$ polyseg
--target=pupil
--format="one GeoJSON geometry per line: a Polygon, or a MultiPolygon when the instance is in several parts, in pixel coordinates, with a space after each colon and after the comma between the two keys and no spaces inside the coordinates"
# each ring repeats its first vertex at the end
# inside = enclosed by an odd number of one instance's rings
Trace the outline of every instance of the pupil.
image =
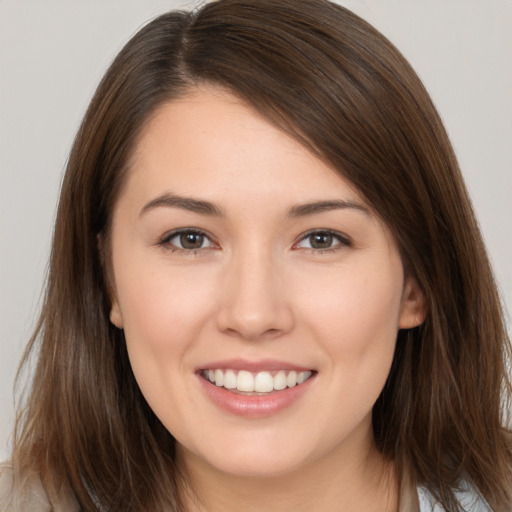
{"type": "Polygon", "coordinates": [[[186,249],[198,249],[202,247],[203,241],[203,235],[194,233],[186,233],[181,235],[180,240],[182,247],[186,249]]]}
{"type": "Polygon", "coordinates": [[[332,235],[328,233],[318,233],[311,236],[311,245],[313,248],[320,249],[327,248],[331,247],[333,239],[332,235]]]}

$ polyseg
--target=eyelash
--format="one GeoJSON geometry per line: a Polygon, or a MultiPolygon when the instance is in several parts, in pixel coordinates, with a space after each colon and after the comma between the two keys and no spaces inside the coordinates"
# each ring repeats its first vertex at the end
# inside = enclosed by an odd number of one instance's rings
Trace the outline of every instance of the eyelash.
{"type": "Polygon", "coordinates": [[[175,230],[165,235],[159,240],[157,244],[170,252],[189,256],[190,255],[197,255],[208,249],[217,245],[209,234],[199,229],[189,228],[180,228],[182,229],[175,230]],[[189,249],[177,247],[171,243],[171,240],[181,235],[185,235],[187,234],[201,236],[210,242],[211,246],[209,247],[202,247],[195,249],[189,249]]]}
{"type": "Polygon", "coordinates": [[[307,232],[300,237],[297,242],[294,243],[294,249],[299,244],[315,235],[326,235],[332,237],[333,241],[338,241],[335,245],[322,249],[311,247],[307,247],[301,248],[313,254],[323,254],[323,255],[336,252],[346,247],[352,247],[353,245],[352,241],[345,235],[336,231],[325,229],[315,229],[307,232]]]}
{"type": "MultiPolygon", "coordinates": [[[[209,234],[199,229],[189,228],[181,228],[164,235],[156,244],[173,253],[188,255],[197,255],[212,247],[217,248],[219,247],[209,234]],[[185,234],[195,235],[203,237],[212,244],[208,247],[202,247],[195,249],[189,249],[177,247],[171,243],[172,239],[185,234]]],[[[297,249],[299,244],[316,235],[328,235],[338,242],[333,246],[321,249],[312,247],[303,247],[302,249],[313,254],[324,254],[336,252],[344,247],[352,247],[352,241],[345,235],[336,231],[325,229],[314,229],[305,233],[293,244],[292,248],[297,249]]]]}

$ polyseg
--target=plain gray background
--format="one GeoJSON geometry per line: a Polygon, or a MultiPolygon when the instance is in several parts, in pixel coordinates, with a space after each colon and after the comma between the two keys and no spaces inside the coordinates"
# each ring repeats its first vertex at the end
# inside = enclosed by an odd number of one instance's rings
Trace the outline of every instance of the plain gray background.
{"type": "MultiPolygon", "coordinates": [[[[111,60],[133,33],[154,16],[172,8],[198,5],[194,1],[167,0],[0,0],[0,460],[7,456],[13,417],[13,382],[17,364],[36,319],[46,266],[59,185],[74,135],[96,86],[111,60]]],[[[423,79],[442,115],[461,164],[490,253],[505,303],[512,308],[512,0],[348,0],[342,3],[370,21],[399,47],[423,79]]]]}

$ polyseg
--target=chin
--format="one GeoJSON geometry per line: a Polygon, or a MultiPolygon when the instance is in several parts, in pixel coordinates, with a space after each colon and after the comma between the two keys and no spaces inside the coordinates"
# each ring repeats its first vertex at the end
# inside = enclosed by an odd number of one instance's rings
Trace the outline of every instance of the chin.
{"type": "Polygon", "coordinates": [[[302,438],[293,438],[289,435],[283,436],[271,436],[269,431],[264,435],[259,436],[254,433],[236,440],[236,436],[228,436],[225,440],[209,443],[202,446],[195,446],[192,450],[182,449],[191,457],[202,466],[206,465],[212,470],[228,475],[245,478],[267,478],[283,476],[294,472],[314,461],[323,457],[326,450],[302,438]]]}
{"type": "Polygon", "coordinates": [[[300,460],[296,457],[286,456],[276,456],[276,454],[269,454],[265,455],[260,453],[251,457],[247,455],[241,457],[235,456],[221,460],[204,460],[210,465],[223,473],[241,478],[261,479],[285,476],[299,469],[305,464],[305,460],[300,460]]]}

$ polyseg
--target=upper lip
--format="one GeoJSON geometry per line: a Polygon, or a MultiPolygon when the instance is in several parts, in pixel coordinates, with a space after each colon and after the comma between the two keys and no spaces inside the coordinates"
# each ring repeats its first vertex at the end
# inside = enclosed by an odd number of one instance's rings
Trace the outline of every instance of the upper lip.
{"type": "Polygon", "coordinates": [[[300,372],[301,371],[313,371],[313,368],[279,360],[272,359],[249,360],[238,358],[234,359],[220,360],[205,364],[197,368],[197,371],[206,370],[223,369],[244,370],[252,372],[288,370],[300,372]]]}

